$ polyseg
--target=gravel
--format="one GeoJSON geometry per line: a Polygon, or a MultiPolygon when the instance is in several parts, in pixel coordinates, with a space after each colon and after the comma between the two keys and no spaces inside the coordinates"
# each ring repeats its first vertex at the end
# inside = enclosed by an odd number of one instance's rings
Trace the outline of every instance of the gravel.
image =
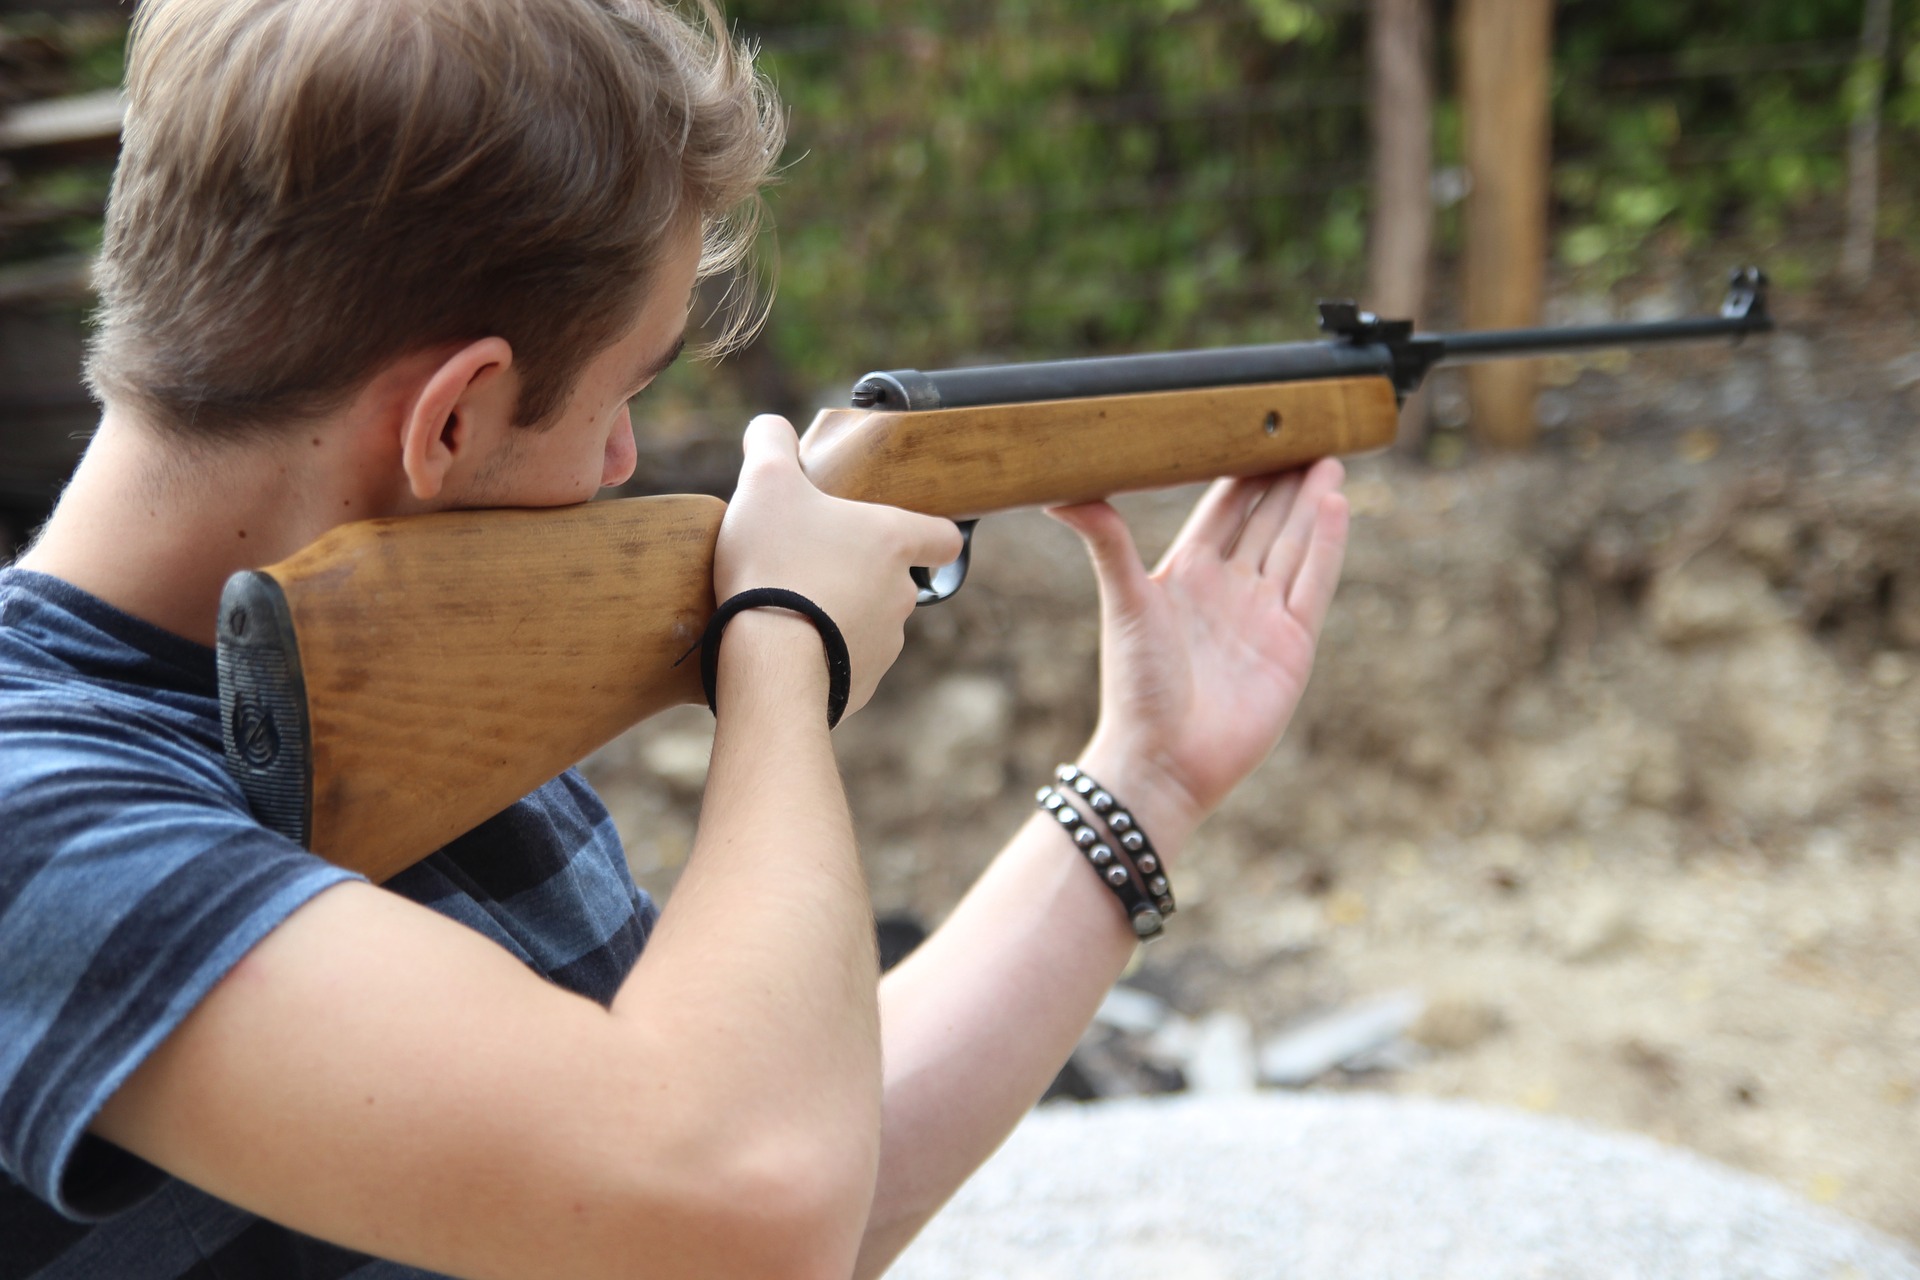
{"type": "Polygon", "coordinates": [[[1570,1122],[1464,1104],[1377,1095],[1262,1095],[1251,1097],[1180,1097],[1052,1106],[1034,1112],[889,1273],[893,1280],[1280,1280],[1407,1280],[1587,1280],[1920,1280],[1920,1254],[1763,1181],[1644,1138],[1591,1130],[1570,1122]]]}

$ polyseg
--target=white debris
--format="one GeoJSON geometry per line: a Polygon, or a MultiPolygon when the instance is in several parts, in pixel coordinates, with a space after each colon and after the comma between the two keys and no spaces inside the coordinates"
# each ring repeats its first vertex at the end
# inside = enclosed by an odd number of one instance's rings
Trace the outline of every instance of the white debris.
{"type": "Polygon", "coordinates": [[[1108,992],[1095,1016],[1095,1023],[1132,1036],[1149,1037],[1167,1023],[1172,1011],[1164,1001],[1148,993],[1124,986],[1116,986],[1108,992]]]}
{"type": "Polygon", "coordinates": [[[1401,1038],[1419,1019],[1425,1007],[1425,999],[1418,992],[1399,992],[1358,1004],[1296,1026],[1269,1040],[1261,1049],[1258,1057],[1259,1077],[1262,1083],[1287,1087],[1302,1087],[1337,1067],[1375,1053],[1401,1038]]]}
{"type": "Polygon", "coordinates": [[[1196,1026],[1191,1049],[1182,1067],[1190,1092],[1202,1095],[1250,1095],[1257,1086],[1253,1033],[1249,1021],[1239,1014],[1225,1011],[1210,1014],[1200,1020],[1196,1026]]]}

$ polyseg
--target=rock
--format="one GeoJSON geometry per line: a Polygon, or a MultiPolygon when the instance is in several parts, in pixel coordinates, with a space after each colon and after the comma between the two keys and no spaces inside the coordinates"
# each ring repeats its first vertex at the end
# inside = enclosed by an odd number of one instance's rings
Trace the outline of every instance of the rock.
{"type": "Polygon", "coordinates": [[[713,740],[710,726],[704,733],[697,729],[662,732],[644,739],[638,746],[638,756],[645,769],[677,790],[697,793],[704,787],[710,760],[713,740]]]}
{"type": "Polygon", "coordinates": [[[1575,905],[1562,934],[1562,954],[1570,961],[1581,962],[1598,958],[1622,946],[1633,936],[1636,926],[1632,910],[1624,899],[1607,890],[1592,890],[1575,905]]]}
{"type": "Polygon", "coordinates": [[[1781,511],[1763,511],[1747,515],[1736,521],[1729,530],[1729,541],[1736,550],[1764,571],[1776,582],[1785,582],[1799,563],[1799,528],[1791,516],[1781,511]]]}
{"type": "Polygon", "coordinates": [[[1271,954],[1304,954],[1319,946],[1328,928],[1323,908],[1313,901],[1290,896],[1263,914],[1255,934],[1263,950],[1271,954]]]}
{"type": "Polygon", "coordinates": [[[911,729],[906,739],[906,765],[916,788],[936,789],[946,797],[977,801],[999,794],[1005,783],[1004,757],[1012,724],[1012,699],[1000,679],[978,674],[952,674],[940,680],[923,693],[912,713],[911,729]]]}
{"type": "Polygon", "coordinates": [[[1414,1041],[1436,1051],[1461,1052],[1476,1046],[1505,1028],[1505,1016],[1496,1006],[1469,997],[1442,997],[1431,1002],[1408,1032],[1414,1041]]]}
{"type": "Polygon", "coordinates": [[[1680,806],[1690,793],[1693,785],[1683,746],[1678,735],[1665,728],[1648,727],[1637,735],[1639,758],[1635,763],[1629,786],[1630,799],[1649,808],[1667,810],[1680,806]]]}
{"type": "Polygon", "coordinates": [[[1904,655],[1893,651],[1883,651],[1874,655],[1868,666],[1869,678],[1876,687],[1887,690],[1897,689],[1907,682],[1911,674],[1910,664],[1904,655]]]}
{"type": "Polygon", "coordinates": [[[1897,576],[1893,579],[1888,621],[1890,633],[1895,643],[1908,648],[1920,648],[1920,572],[1910,571],[1897,576]]]}
{"type": "Polygon", "coordinates": [[[1901,390],[1920,384],[1920,351],[1907,353],[1888,362],[1886,366],[1886,372],[1894,389],[1901,390]]]}
{"type": "Polygon", "coordinates": [[[1920,1280],[1920,1258],[1902,1244],[1794,1196],[1782,1187],[1644,1138],[1486,1107],[1367,1093],[1166,1099],[1041,1109],[1028,1118],[887,1274],[897,1280],[975,1280],[979,1278],[1153,1280],[1403,1280],[1408,1277],[1538,1280],[1765,1278],[1771,1280],[1920,1280]]]}
{"type": "Polygon", "coordinates": [[[1681,647],[1731,639],[1780,626],[1788,616],[1764,575],[1751,564],[1718,556],[1703,556],[1680,567],[1660,573],[1654,579],[1646,607],[1648,621],[1657,639],[1670,646],[1681,647]]]}
{"type": "Polygon", "coordinates": [[[1081,1039],[1066,1067],[1048,1090],[1047,1098],[1068,1097],[1084,1100],[1099,1098],[1125,1098],[1179,1091],[1186,1084],[1179,1067],[1152,1059],[1142,1052],[1139,1042],[1124,1034],[1096,1023],[1081,1039]]]}
{"type": "Polygon", "coordinates": [[[1727,759],[1717,762],[1709,786],[1702,784],[1706,799],[1740,814],[1746,821],[1805,820],[1846,793],[1857,740],[1838,732],[1845,685],[1831,654],[1803,632],[1783,631],[1754,639],[1731,652],[1716,674],[1714,728],[1738,747],[1727,759]]]}
{"type": "Polygon", "coordinates": [[[1207,1015],[1197,1024],[1191,1050],[1183,1067],[1189,1089],[1197,1095],[1247,1094],[1254,1091],[1257,1083],[1252,1028],[1247,1019],[1237,1013],[1222,1011],[1207,1015]]]}
{"type": "Polygon", "coordinates": [[[1379,1050],[1401,1038],[1420,1018],[1427,1002],[1418,992],[1400,992],[1357,1004],[1295,1026],[1268,1040],[1260,1049],[1258,1064],[1261,1083],[1286,1087],[1303,1087],[1336,1068],[1379,1050]]]}

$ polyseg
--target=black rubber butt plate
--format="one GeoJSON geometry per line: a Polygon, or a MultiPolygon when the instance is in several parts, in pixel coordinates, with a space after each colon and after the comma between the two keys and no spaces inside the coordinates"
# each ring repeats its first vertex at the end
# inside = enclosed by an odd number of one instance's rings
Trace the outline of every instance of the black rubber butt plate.
{"type": "Polygon", "coordinates": [[[217,633],[218,678],[226,765],[243,792],[254,816],[262,825],[305,846],[311,845],[311,733],[297,643],[289,608],[278,582],[262,572],[244,571],[231,576],[223,590],[217,633]]]}

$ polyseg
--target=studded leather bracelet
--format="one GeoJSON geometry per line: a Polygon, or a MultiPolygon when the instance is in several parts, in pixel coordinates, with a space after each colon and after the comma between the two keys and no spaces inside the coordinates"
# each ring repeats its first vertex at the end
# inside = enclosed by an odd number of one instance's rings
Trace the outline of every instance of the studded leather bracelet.
{"type": "Polygon", "coordinates": [[[1175,903],[1162,861],[1136,819],[1114,796],[1073,764],[1063,764],[1055,771],[1059,785],[1040,788],[1035,800],[1062,825],[1121,905],[1138,939],[1148,942],[1162,935],[1165,919],[1175,912],[1175,903]],[[1090,822],[1073,803],[1071,797],[1082,799],[1094,815],[1090,822]],[[1097,821],[1107,829],[1105,839],[1092,823],[1097,821]]]}

